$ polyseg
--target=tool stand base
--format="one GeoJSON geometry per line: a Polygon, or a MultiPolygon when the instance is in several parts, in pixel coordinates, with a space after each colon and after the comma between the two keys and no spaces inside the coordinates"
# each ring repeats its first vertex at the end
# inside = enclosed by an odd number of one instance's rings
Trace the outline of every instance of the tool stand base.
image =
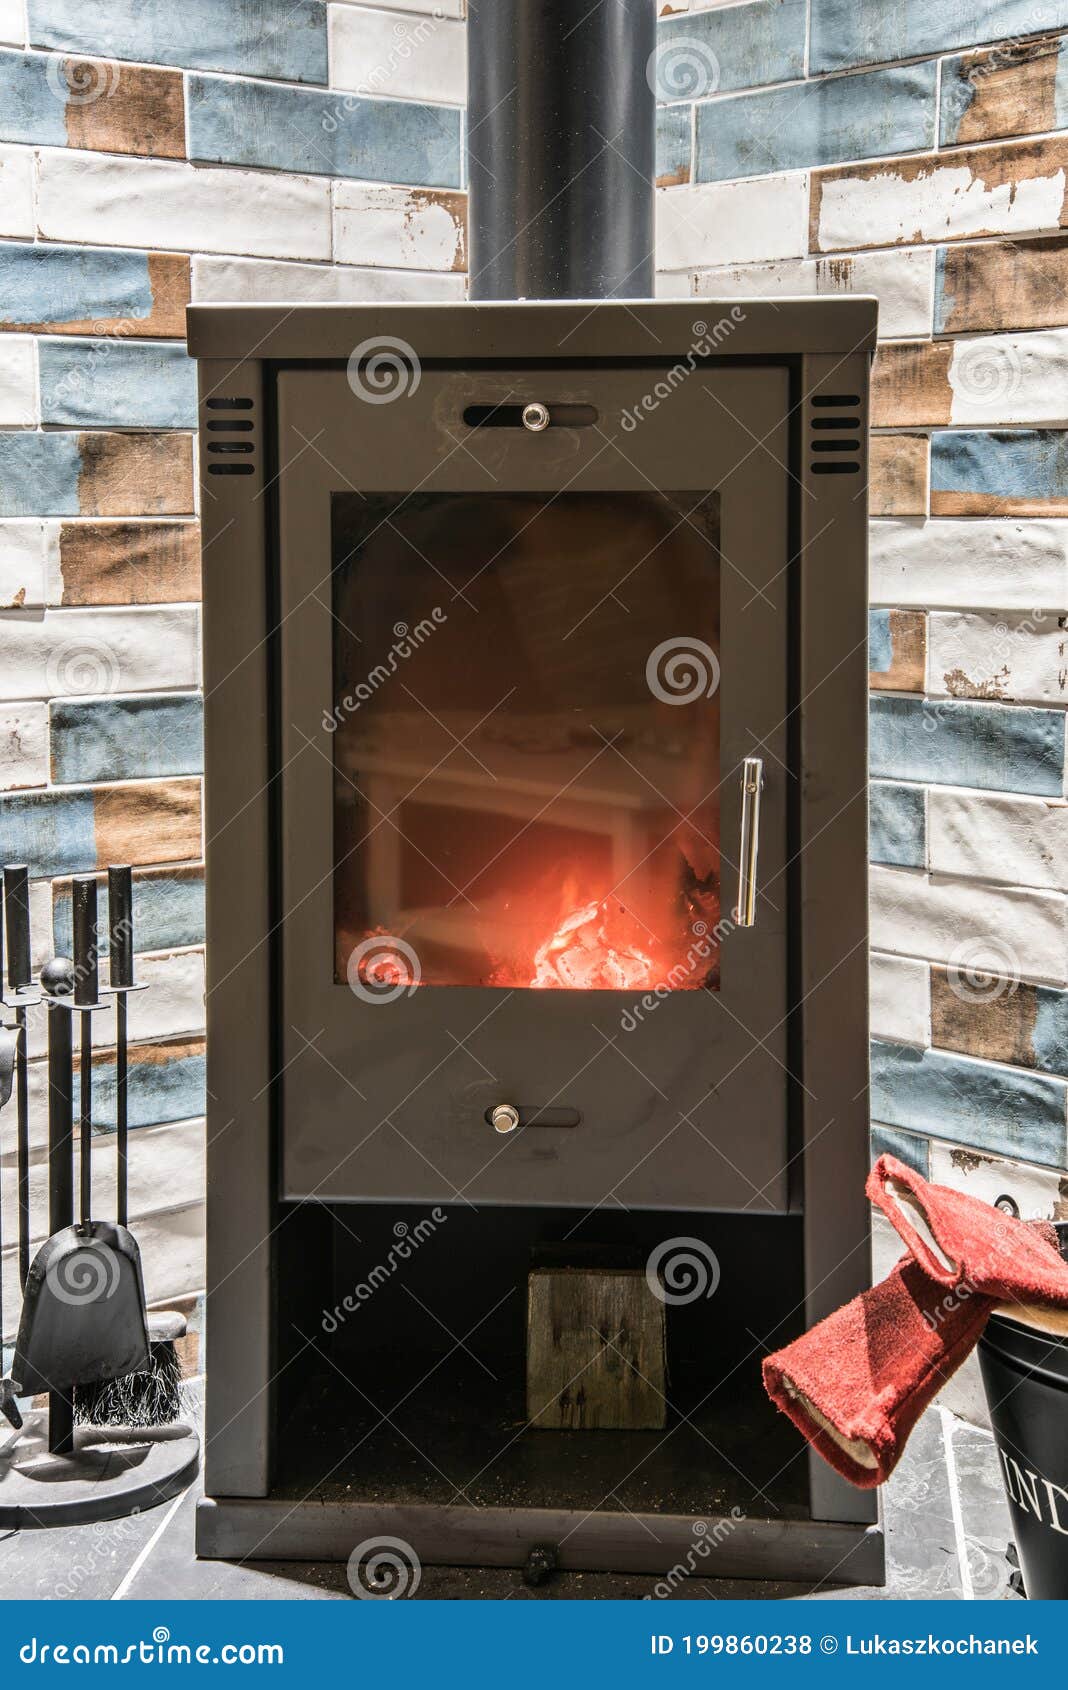
{"type": "Polygon", "coordinates": [[[48,1411],[35,1409],[26,1416],[22,1432],[0,1452],[0,1529],[26,1529],[76,1525],[126,1517],[172,1499],[190,1484],[198,1471],[200,1444],[196,1431],[183,1423],[147,1430],[132,1430],[116,1427],[75,1427],[73,1452],[54,1456],[48,1449],[48,1411]]]}

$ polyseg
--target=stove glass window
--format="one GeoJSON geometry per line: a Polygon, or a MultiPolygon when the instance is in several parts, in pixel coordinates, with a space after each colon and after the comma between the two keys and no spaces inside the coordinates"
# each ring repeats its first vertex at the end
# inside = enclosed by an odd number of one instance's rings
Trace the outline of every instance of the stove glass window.
{"type": "Polygon", "coordinates": [[[334,495],[332,506],[333,707],[322,724],[333,740],[335,980],[374,995],[436,985],[645,992],[719,987],[719,939],[731,900],[722,892],[719,844],[720,579],[718,495],[650,492],[334,495]]]}

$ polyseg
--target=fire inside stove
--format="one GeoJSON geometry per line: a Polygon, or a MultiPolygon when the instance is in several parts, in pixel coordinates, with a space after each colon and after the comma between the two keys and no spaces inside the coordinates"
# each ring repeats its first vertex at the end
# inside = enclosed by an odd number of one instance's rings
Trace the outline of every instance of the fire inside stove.
{"type": "Polygon", "coordinates": [[[639,992],[717,987],[722,913],[719,852],[720,714],[718,502],[709,494],[491,494],[334,496],[334,707],[322,725],[332,737],[335,778],[335,978],[362,994],[397,994],[429,986],[639,992]]]}

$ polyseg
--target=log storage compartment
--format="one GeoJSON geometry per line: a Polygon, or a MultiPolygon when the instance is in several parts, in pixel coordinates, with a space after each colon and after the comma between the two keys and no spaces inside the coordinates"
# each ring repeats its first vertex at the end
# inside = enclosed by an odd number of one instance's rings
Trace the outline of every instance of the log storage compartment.
{"type": "Polygon", "coordinates": [[[877,1581],[882,1551],[874,1504],[816,1461],[762,1395],[760,1357],[867,1284],[866,765],[866,423],[875,304],[844,299],[758,303],[479,303],[466,306],[193,307],[189,321],[202,394],[209,937],[208,1420],[198,1551],[207,1556],[340,1557],[385,1534],[425,1561],[520,1564],[539,1546],[561,1566],[665,1573],[714,1530],[716,1575],[877,1581]],[[250,448],[238,458],[213,451],[235,417],[250,448]],[[369,375],[382,346],[394,359],[387,403],[369,375]]]}

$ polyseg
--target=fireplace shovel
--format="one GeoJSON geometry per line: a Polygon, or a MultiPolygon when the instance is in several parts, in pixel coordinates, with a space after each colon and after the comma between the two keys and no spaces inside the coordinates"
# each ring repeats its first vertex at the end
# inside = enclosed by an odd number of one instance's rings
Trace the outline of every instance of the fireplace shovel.
{"type": "MultiPolygon", "coordinates": [[[[88,876],[73,880],[74,954],[73,1006],[81,1015],[80,1089],[81,1220],[54,1233],[38,1251],[28,1274],[13,1372],[24,1395],[48,1391],[68,1393],[77,1385],[114,1379],[148,1367],[149,1349],[140,1258],[135,1240],[123,1224],[91,1221],[92,1184],[91,1165],[92,1012],[100,1008],[95,879],[88,876]]],[[[71,1144],[73,1122],[68,1068],[66,1085],[61,1076],[50,1074],[51,1103],[66,1109],[66,1140],[71,1144]]]]}

